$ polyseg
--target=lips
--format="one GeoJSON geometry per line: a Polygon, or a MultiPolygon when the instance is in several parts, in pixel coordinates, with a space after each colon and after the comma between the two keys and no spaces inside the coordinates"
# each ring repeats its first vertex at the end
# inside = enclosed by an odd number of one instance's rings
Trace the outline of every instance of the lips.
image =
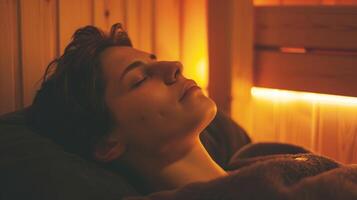
{"type": "Polygon", "coordinates": [[[182,88],[180,97],[179,101],[183,101],[182,100],[184,97],[187,91],[193,87],[198,87],[195,81],[191,80],[187,80],[184,84],[183,88],[182,88]]]}

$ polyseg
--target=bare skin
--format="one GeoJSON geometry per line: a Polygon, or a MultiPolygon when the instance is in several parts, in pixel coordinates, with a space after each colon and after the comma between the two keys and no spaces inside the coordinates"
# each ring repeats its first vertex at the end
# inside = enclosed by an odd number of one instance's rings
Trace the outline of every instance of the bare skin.
{"type": "Polygon", "coordinates": [[[182,99],[184,87],[193,82],[182,75],[182,66],[180,62],[158,61],[151,54],[128,47],[110,47],[101,54],[101,64],[106,85],[105,96],[106,103],[114,118],[116,126],[110,135],[98,145],[94,154],[97,160],[105,162],[114,162],[126,166],[143,178],[151,192],[177,188],[194,182],[207,181],[226,175],[225,171],[214,162],[200,142],[199,135],[213,119],[217,111],[216,104],[199,89],[194,89],[182,99]],[[130,65],[135,67],[127,73],[123,71],[130,65]]]}

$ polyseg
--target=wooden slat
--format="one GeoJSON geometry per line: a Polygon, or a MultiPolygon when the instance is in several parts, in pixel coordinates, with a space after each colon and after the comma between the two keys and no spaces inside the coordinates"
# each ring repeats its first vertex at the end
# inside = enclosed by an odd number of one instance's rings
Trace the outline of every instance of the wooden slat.
{"type": "Polygon", "coordinates": [[[109,15],[109,10],[107,7],[106,2],[108,1],[104,0],[94,0],[93,3],[94,11],[93,15],[94,25],[102,29],[103,30],[107,30],[109,26],[108,20],[110,13],[109,15]]]}
{"type": "Polygon", "coordinates": [[[335,5],[337,1],[338,0],[322,0],[321,3],[323,5],[335,5]]]}
{"type": "Polygon", "coordinates": [[[208,59],[207,36],[206,6],[206,0],[194,0],[196,1],[184,0],[182,5],[181,22],[181,39],[182,37],[181,52],[180,51],[182,63],[185,67],[183,72],[185,76],[194,79],[200,87],[206,90],[208,85],[208,59]]]}
{"type": "Polygon", "coordinates": [[[94,0],[94,25],[98,27],[99,27],[105,31],[108,31],[113,24],[118,22],[124,24],[125,7],[124,0],[94,0]]]}
{"type": "Polygon", "coordinates": [[[336,4],[351,5],[357,5],[357,0],[335,0],[336,2],[336,4]]]}
{"type": "Polygon", "coordinates": [[[75,0],[77,1],[69,0],[58,0],[59,8],[59,35],[60,53],[63,53],[64,49],[69,42],[74,32],[79,28],[84,26],[93,24],[94,18],[92,0],[75,0]]]}
{"type": "Polygon", "coordinates": [[[252,131],[248,134],[252,138],[254,142],[275,142],[279,141],[279,137],[277,124],[279,124],[277,117],[278,103],[276,103],[270,99],[254,98],[253,96],[252,101],[252,131]]]}
{"type": "Polygon", "coordinates": [[[252,105],[253,113],[253,131],[249,134],[255,142],[277,142],[288,143],[302,146],[310,150],[314,149],[315,134],[314,123],[314,114],[315,110],[312,102],[300,101],[290,101],[277,98],[261,98],[253,97],[253,107],[252,105]]]}
{"type": "Polygon", "coordinates": [[[256,28],[255,41],[256,45],[267,46],[276,46],[299,47],[341,49],[352,49],[357,50],[357,7],[351,6],[324,6],[288,6],[284,7],[268,6],[266,7],[256,7],[255,12],[256,28]]]}
{"type": "Polygon", "coordinates": [[[357,72],[357,57],[354,55],[334,55],[312,54],[291,54],[272,51],[256,51],[255,58],[255,85],[263,87],[302,91],[332,94],[350,96],[357,96],[357,86],[356,82],[357,72]]]}
{"type": "Polygon", "coordinates": [[[135,47],[137,47],[139,43],[140,28],[139,25],[139,15],[140,17],[139,9],[140,3],[139,5],[139,0],[126,0],[125,6],[126,11],[126,15],[125,17],[126,21],[125,26],[129,35],[134,46],[135,47]]]}
{"type": "Polygon", "coordinates": [[[49,62],[57,56],[57,45],[56,41],[57,37],[56,28],[56,0],[50,0],[46,1],[40,0],[21,0],[21,30],[22,52],[23,73],[24,105],[26,106],[31,104],[36,91],[40,85],[40,80],[49,62]]]}
{"type": "Polygon", "coordinates": [[[158,57],[158,59],[163,60],[180,60],[180,17],[179,12],[180,0],[155,0],[154,11],[154,52],[158,57]]]}
{"type": "Polygon", "coordinates": [[[216,103],[218,108],[224,112],[229,115],[231,114],[231,102],[232,98],[231,95],[232,83],[231,74],[232,64],[231,59],[229,55],[231,55],[231,46],[232,20],[230,11],[233,9],[229,9],[233,6],[233,0],[227,0],[225,4],[215,0],[208,0],[208,36],[209,58],[209,80],[208,91],[210,96],[216,103]]]}
{"type": "Polygon", "coordinates": [[[318,103],[313,101],[284,99],[280,97],[273,98],[253,97],[253,131],[249,134],[255,142],[263,142],[270,141],[296,144],[304,147],[316,153],[330,157],[344,163],[357,163],[357,154],[355,150],[357,143],[357,104],[322,102],[318,103]]]}
{"type": "Polygon", "coordinates": [[[19,62],[18,42],[17,13],[17,2],[12,0],[6,0],[4,1],[0,1],[0,54],[0,114],[12,111],[21,106],[21,85],[20,79],[19,62]],[[20,98],[16,98],[16,94],[20,96],[20,98]]]}
{"type": "Polygon", "coordinates": [[[109,30],[111,26],[115,23],[122,23],[124,27],[127,31],[133,43],[134,47],[148,52],[152,52],[152,48],[153,10],[153,0],[94,0],[94,25],[99,27],[105,30],[109,30]]]}
{"type": "Polygon", "coordinates": [[[138,48],[144,51],[151,52],[153,51],[153,23],[153,8],[154,0],[139,0],[139,10],[138,12],[140,13],[139,18],[139,26],[140,32],[138,38],[138,44],[137,48],[138,48]]]}
{"type": "Polygon", "coordinates": [[[339,147],[338,140],[339,137],[337,132],[338,128],[338,119],[337,115],[338,111],[338,107],[337,106],[325,105],[321,105],[320,104],[318,112],[317,110],[318,119],[317,124],[318,122],[317,133],[317,138],[316,151],[319,153],[329,157],[337,159],[340,161],[342,160],[338,157],[340,156],[338,152],[339,147]]]}
{"type": "Polygon", "coordinates": [[[321,4],[321,0],[303,0],[305,1],[297,0],[281,0],[281,4],[284,5],[319,5],[321,4]]]}
{"type": "Polygon", "coordinates": [[[285,101],[280,99],[276,99],[276,103],[279,105],[276,112],[276,118],[275,125],[277,128],[277,132],[280,142],[292,143],[301,146],[313,151],[314,143],[314,138],[315,133],[314,126],[314,106],[312,102],[300,101],[285,101]]]}
{"type": "MultiPolygon", "coordinates": [[[[253,54],[254,32],[253,23],[254,25],[254,8],[250,0],[240,0],[238,1],[233,1],[234,6],[233,19],[233,25],[232,38],[230,43],[235,45],[231,45],[232,67],[231,74],[232,88],[231,92],[232,98],[231,106],[232,112],[231,117],[238,123],[249,133],[252,129],[252,122],[251,89],[253,85],[253,54]]],[[[224,65],[220,65],[218,67],[220,68],[224,65]]]]}
{"type": "Polygon", "coordinates": [[[357,156],[356,152],[357,140],[357,106],[347,105],[321,105],[319,113],[319,128],[318,149],[319,153],[323,154],[336,159],[341,162],[346,163],[357,163],[357,156]]]}
{"type": "Polygon", "coordinates": [[[337,134],[339,138],[339,153],[341,157],[341,160],[347,163],[357,163],[356,146],[357,148],[357,106],[341,106],[339,107],[339,111],[337,114],[339,120],[338,121],[339,126],[338,127],[337,134]]]}
{"type": "Polygon", "coordinates": [[[281,1],[280,3],[280,0],[254,0],[254,5],[280,5],[281,1]]]}

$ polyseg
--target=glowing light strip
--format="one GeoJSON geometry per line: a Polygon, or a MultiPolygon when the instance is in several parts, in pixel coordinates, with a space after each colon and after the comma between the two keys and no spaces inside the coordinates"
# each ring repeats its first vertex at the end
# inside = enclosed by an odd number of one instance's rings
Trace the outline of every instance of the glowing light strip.
{"type": "Polygon", "coordinates": [[[285,90],[275,89],[263,88],[257,87],[253,87],[251,90],[251,94],[253,97],[262,98],[278,101],[306,101],[319,103],[330,104],[334,104],[353,106],[357,106],[357,98],[353,97],[341,96],[335,95],[321,94],[317,93],[303,92],[285,90]]]}

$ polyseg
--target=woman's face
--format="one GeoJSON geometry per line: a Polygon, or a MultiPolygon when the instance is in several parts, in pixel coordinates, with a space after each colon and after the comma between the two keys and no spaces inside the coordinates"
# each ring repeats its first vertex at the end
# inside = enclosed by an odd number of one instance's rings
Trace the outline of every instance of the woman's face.
{"type": "Polygon", "coordinates": [[[105,100],[107,105],[115,120],[115,127],[112,134],[117,135],[125,146],[126,152],[156,155],[160,155],[174,149],[185,148],[193,139],[197,139],[198,134],[211,122],[216,113],[216,105],[210,98],[206,97],[200,89],[192,89],[182,97],[185,89],[195,84],[193,80],[187,79],[181,74],[182,70],[182,66],[180,62],[162,61],[157,61],[154,55],[129,47],[110,47],[101,54],[101,64],[106,85],[105,94],[105,100]]]}

